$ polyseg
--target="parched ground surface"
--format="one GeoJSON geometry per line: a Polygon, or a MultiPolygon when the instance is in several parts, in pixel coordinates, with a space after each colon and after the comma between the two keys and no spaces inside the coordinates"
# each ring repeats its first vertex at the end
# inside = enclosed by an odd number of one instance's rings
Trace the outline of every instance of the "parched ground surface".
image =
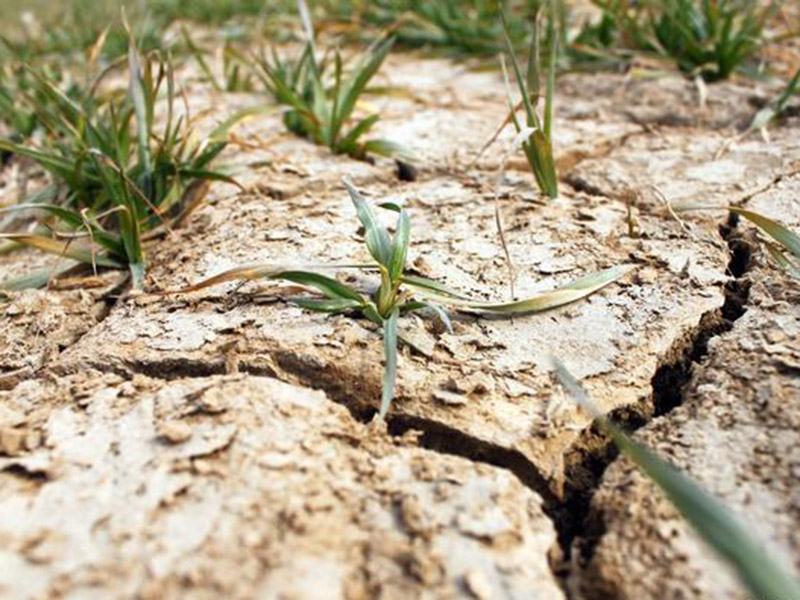
{"type": "MultiPolygon", "coordinates": [[[[282,300],[288,290],[281,284],[251,283],[234,294],[230,284],[182,296],[122,295],[111,273],[88,288],[16,293],[0,309],[0,593],[9,598],[141,597],[146,598],[729,598],[742,592],[636,470],[614,455],[550,378],[549,356],[556,353],[582,379],[599,406],[642,428],[641,436],[727,501],[792,563],[800,554],[798,531],[798,287],[765,262],[751,227],[727,223],[724,210],[671,216],[660,194],[677,204],[744,204],[798,226],[800,123],[792,119],[773,130],[769,144],[754,134],[718,152],[749,118],[765,91],[734,82],[710,86],[704,106],[693,83],[677,77],[643,81],[619,75],[568,75],[559,80],[556,140],[563,192],[556,202],[538,197],[520,156],[508,156],[509,133],[478,158],[477,154],[505,115],[502,78],[441,60],[404,55],[389,58],[384,83],[409,90],[404,96],[369,100],[383,115],[378,134],[405,143],[419,158],[417,181],[399,181],[392,161],[367,164],[336,156],[285,133],[277,112],[244,122],[224,157],[245,191],[220,184],[189,223],[150,250],[147,290],[177,289],[233,266],[256,262],[294,265],[362,261],[367,256],[341,177],[348,174],[368,199],[402,202],[412,214],[411,264],[415,270],[477,297],[507,299],[509,277],[494,218],[498,208],[521,297],[615,264],[634,263],[635,272],[586,300],[548,313],[503,320],[460,314],[448,334],[431,318],[409,317],[400,326],[419,349],[400,356],[398,396],[385,425],[371,421],[380,397],[382,351],[379,333],[367,321],[309,314],[282,300]]],[[[200,86],[189,90],[191,110],[210,121],[264,101],[255,94],[210,95],[200,86]]],[[[22,273],[42,257],[21,253],[0,257],[0,277],[22,273]]]]}

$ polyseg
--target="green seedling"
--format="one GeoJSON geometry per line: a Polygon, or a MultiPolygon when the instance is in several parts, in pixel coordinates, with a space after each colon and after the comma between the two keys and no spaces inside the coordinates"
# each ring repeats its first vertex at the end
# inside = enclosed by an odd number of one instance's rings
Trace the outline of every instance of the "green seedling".
{"type": "Polygon", "coordinates": [[[336,154],[345,154],[358,159],[365,159],[371,154],[406,160],[410,158],[400,145],[383,139],[361,140],[380,119],[377,113],[353,120],[356,105],[372,78],[376,75],[394,42],[392,37],[374,43],[350,71],[346,73],[341,52],[336,49],[332,61],[317,59],[309,23],[309,40],[300,56],[294,59],[283,59],[275,50],[256,61],[256,70],[268,94],[276,102],[287,107],[284,117],[285,126],[292,132],[329,148],[336,154]]]}
{"type": "Polygon", "coordinates": [[[552,291],[538,294],[527,299],[502,303],[488,302],[471,299],[435,281],[410,274],[406,268],[411,225],[407,211],[394,204],[381,205],[399,214],[393,236],[380,223],[371,206],[346,179],[345,184],[365,232],[365,243],[374,263],[349,267],[380,273],[380,283],[371,294],[358,290],[317,272],[270,265],[251,265],[230,270],[191,286],[171,293],[187,293],[230,281],[246,281],[260,279],[285,280],[304,286],[322,294],[323,298],[295,298],[294,303],[309,310],[328,313],[353,313],[362,315],[380,327],[383,337],[385,364],[380,415],[385,418],[395,394],[398,340],[410,343],[398,334],[398,322],[403,315],[422,310],[433,311],[450,328],[450,318],[442,307],[449,306],[459,310],[508,316],[539,312],[580,300],[620,278],[631,270],[632,266],[622,265],[580,278],[552,291]]]}
{"type": "Polygon", "coordinates": [[[554,370],[561,384],[583,409],[589,413],[623,453],[639,467],[663,492],[682,516],[705,541],[724,559],[730,564],[755,598],[794,598],[800,593],[800,583],[785,569],[726,507],[689,477],[661,459],[647,448],[630,437],[606,417],[599,412],[582,387],[561,362],[554,358],[554,370]]]}
{"type": "Polygon", "coordinates": [[[768,6],[757,0],[646,0],[641,2],[632,0],[593,0],[603,10],[605,23],[603,35],[607,42],[611,35],[611,22],[618,33],[618,42],[633,49],[655,53],[673,60],[682,71],[694,75],[700,75],[709,82],[727,78],[750,58],[761,45],[766,22],[776,9],[776,2],[770,2],[768,6]]]}
{"type": "Polygon", "coordinates": [[[512,41],[509,35],[509,28],[504,10],[500,11],[507,51],[522,98],[521,103],[525,113],[525,127],[521,123],[516,113],[519,108],[512,99],[508,74],[505,65],[505,59],[501,58],[510,109],[508,120],[513,124],[540,191],[554,199],[558,196],[558,183],[553,154],[551,137],[553,114],[553,102],[557,35],[556,37],[553,14],[554,9],[551,1],[551,17],[549,21],[549,37],[551,44],[543,110],[542,116],[538,115],[541,85],[540,83],[541,61],[540,57],[539,10],[535,12],[533,33],[529,50],[527,76],[523,77],[522,70],[516,57],[512,41]]]}
{"type": "MultiPolygon", "coordinates": [[[[42,218],[40,230],[33,234],[2,233],[1,238],[64,256],[85,265],[129,269],[134,289],[140,288],[145,268],[145,242],[179,224],[200,204],[213,180],[234,181],[209,166],[225,146],[225,135],[230,121],[202,141],[197,139],[186,116],[175,117],[176,86],[170,60],[157,52],[142,57],[131,41],[128,55],[129,85],[126,97],[114,97],[104,103],[93,93],[82,103],[72,100],[44,77],[35,76],[36,92],[48,98],[49,104],[35,104],[37,117],[50,133],[52,140],[41,147],[0,139],[0,148],[31,159],[52,175],[54,183],[36,196],[2,212],[36,211],[42,218]],[[156,124],[156,100],[162,91],[166,96],[166,117],[160,129],[156,124]]],[[[18,287],[18,282],[4,282],[0,287],[18,287]]]]}

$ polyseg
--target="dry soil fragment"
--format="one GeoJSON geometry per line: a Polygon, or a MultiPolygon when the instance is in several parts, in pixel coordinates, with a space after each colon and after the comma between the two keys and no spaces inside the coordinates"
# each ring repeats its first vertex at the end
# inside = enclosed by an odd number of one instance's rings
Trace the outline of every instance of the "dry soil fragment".
{"type": "Polygon", "coordinates": [[[321,599],[478,597],[563,599],[546,559],[556,540],[552,524],[542,512],[540,499],[507,471],[421,450],[389,438],[378,428],[357,424],[343,407],[329,401],[324,394],[257,376],[195,378],[156,385],[157,391],[132,394],[101,386],[83,409],[55,404],[45,424],[47,443],[34,457],[59,463],[57,475],[35,487],[19,487],[17,474],[0,473],[0,596],[11,598],[69,598],[87,595],[158,598],[276,598],[321,599]],[[199,396],[227,398],[226,410],[209,413],[195,410],[199,396]],[[159,434],[179,442],[190,422],[192,437],[174,446],[162,443],[159,434]]]}
{"type": "MultiPolygon", "coordinates": [[[[682,406],[644,428],[638,437],[691,475],[741,517],[784,563],[800,573],[800,420],[800,288],[778,269],[759,269],[751,274],[754,281],[748,310],[735,324],[733,330],[713,341],[707,358],[697,370],[682,406]]],[[[603,533],[581,578],[584,599],[611,598],[630,600],[692,599],[745,600],[749,597],[729,570],[681,519],[651,483],[626,460],[619,460],[610,467],[593,502],[593,518],[601,522],[603,533]]]]}

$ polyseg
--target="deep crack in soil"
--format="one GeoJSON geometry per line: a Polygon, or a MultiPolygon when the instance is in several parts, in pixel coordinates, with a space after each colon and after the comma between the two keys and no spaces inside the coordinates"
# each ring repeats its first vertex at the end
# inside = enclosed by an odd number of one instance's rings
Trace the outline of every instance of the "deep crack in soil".
{"type": "MultiPolygon", "coordinates": [[[[613,411],[608,416],[628,432],[634,432],[656,418],[666,415],[683,404],[687,386],[691,379],[695,365],[700,363],[707,354],[710,340],[731,330],[735,321],[745,313],[749,296],[750,282],[747,276],[753,262],[753,254],[757,247],[751,239],[737,230],[738,216],[731,214],[726,222],[719,227],[720,234],[729,246],[730,256],[727,271],[733,279],[725,284],[723,307],[703,314],[697,327],[673,343],[652,378],[652,395],[648,401],[613,411]]],[[[553,518],[564,560],[552,566],[568,598],[574,597],[573,587],[567,582],[575,566],[590,561],[597,544],[605,532],[605,525],[602,519],[590,512],[591,502],[607,468],[619,455],[618,447],[595,424],[583,432],[581,440],[566,457],[566,484],[563,498],[557,504],[548,506],[548,514],[553,518]]]]}

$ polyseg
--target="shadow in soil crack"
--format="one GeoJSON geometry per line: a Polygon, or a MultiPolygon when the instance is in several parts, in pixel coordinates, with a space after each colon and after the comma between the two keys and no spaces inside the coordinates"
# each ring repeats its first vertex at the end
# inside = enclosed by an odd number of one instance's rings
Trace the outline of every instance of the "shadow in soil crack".
{"type": "MultiPolygon", "coordinates": [[[[732,329],[734,322],[745,313],[750,291],[750,282],[748,276],[756,244],[738,232],[736,215],[731,215],[727,222],[720,226],[720,234],[729,246],[730,256],[727,271],[732,278],[725,286],[723,306],[702,316],[698,326],[676,341],[663,358],[651,381],[652,394],[649,400],[638,405],[613,411],[609,417],[628,432],[633,432],[654,419],[668,414],[684,403],[686,392],[696,364],[700,363],[707,354],[710,340],[732,329]]],[[[551,509],[564,557],[562,564],[553,566],[555,573],[561,577],[565,592],[569,598],[572,594],[566,581],[575,565],[586,564],[592,557],[597,544],[605,533],[605,524],[600,516],[591,511],[591,501],[607,468],[618,456],[619,452],[611,440],[594,425],[583,433],[580,441],[566,457],[566,482],[564,499],[551,509]]]]}

